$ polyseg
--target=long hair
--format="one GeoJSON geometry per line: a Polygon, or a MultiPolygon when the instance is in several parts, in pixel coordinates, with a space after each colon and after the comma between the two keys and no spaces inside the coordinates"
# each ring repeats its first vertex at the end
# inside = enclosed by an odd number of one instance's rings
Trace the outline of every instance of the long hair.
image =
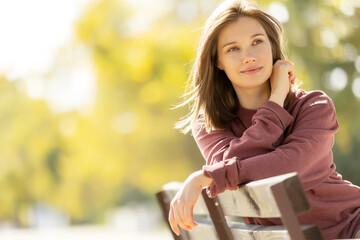
{"type": "Polygon", "coordinates": [[[283,28],[281,23],[273,17],[259,9],[256,5],[246,0],[226,0],[210,15],[206,22],[201,35],[196,57],[191,70],[188,81],[185,95],[185,101],[178,106],[190,105],[190,112],[176,124],[176,128],[181,129],[182,133],[187,133],[201,114],[204,126],[208,132],[212,130],[221,129],[226,129],[231,121],[237,117],[236,113],[239,105],[237,96],[233,87],[225,72],[217,68],[218,57],[217,48],[219,34],[228,24],[237,20],[241,17],[250,17],[256,19],[263,27],[270,41],[272,50],[273,63],[280,59],[285,59],[282,44],[282,38],[283,28]]]}

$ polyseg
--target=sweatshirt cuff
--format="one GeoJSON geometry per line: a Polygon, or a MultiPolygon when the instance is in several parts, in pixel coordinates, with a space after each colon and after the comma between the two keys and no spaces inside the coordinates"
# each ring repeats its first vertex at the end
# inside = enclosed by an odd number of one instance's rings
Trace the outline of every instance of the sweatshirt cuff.
{"type": "Polygon", "coordinates": [[[270,101],[268,101],[264,103],[260,108],[264,108],[269,110],[273,112],[279,119],[281,122],[284,129],[286,129],[294,119],[292,115],[285,109],[278,104],[274,102],[270,101]]]}
{"type": "Polygon", "coordinates": [[[219,162],[213,165],[204,165],[202,168],[203,172],[205,176],[213,179],[212,183],[206,188],[206,192],[209,197],[213,198],[218,194],[225,191],[225,184],[224,180],[225,170],[225,163],[223,162],[219,162]]]}
{"type": "Polygon", "coordinates": [[[203,172],[206,177],[212,178],[212,182],[209,187],[206,188],[206,192],[209,197],[212,198],[228,189],[231,190],[235,190],[238,188],[239,178],[239,171],[237,165],[238,160],[234,156],[233,158],[223,161],[217,163],[212,165],[204,165],[202,168],[203,172]]]}

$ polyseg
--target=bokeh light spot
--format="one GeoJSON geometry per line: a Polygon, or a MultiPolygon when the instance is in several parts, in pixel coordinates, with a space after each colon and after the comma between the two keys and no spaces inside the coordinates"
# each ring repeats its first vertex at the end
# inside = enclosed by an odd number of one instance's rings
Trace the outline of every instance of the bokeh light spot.
{"type": "Polygon", "coordinates": [[[137,130],[139,126],[139,119],[137,115],[131,112],[122,112],[116,116],[115,117],[113,121],[113,128],[117,131],[121,133],[128,134],[130,134],[137,130]]]}
{"type": "Polygon", "coordinates": [[[355,61],[355,67],[358,73],[359,72],[360,74],[360,55],[358,56],[357,57],[355,61]]]}
{"type": "Polygon", "coordinates": [[[338,39],[334,32],[330,29],[328,28],[321,31],[321,39],[325,47],[331,48],[335,47],[338,43],[338,39]]]}
{"type": "Polygon", "coordinates": [[[269,14],[273,16],[277,19],[282,23],[286,23],[289,19],[289,13],[286,7],[282,4],[277,2],[274,2],[270,4],[268,10],[269,14]]]}
{"type": "Polygon", "coordinates": [[[355,78],[352,84],[352,90],[355,96],[359,99],[360,99],[360,77],[356,77],[358,78],[355,78]]]}
{"type": "Polygon", "coordinates": [[[347,74],[344,69],[343,69],[339,67],[335,67],[330,73],[326,73],[324,79],[325,86],[329,89],[335,91],[340,91],[344,89],[346,87],[348,80],[347,74]]]}

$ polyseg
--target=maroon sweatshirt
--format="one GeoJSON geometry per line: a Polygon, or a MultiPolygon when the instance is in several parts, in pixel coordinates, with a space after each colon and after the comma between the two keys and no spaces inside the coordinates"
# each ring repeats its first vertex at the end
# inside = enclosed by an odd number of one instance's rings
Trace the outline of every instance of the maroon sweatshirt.
{"type": "MultiPolygon", "coordinates": [[[[297,172],[302,182],[312,209],[299,217],[300,224],[315,224],[319,226],[325,239],[342,238],[352,238],[360,228],[360,188],[342,179],[342,176],[335,171],[336,167],[333,161],[332,149],[334,141],[334,135],[338,128],[334,104],[327,95],[320,91],[306,92],[298,88],[286,109],[271,101],[266,102],[256,110],[251,110],[240,107],[238,111],[238,118],[232,121],[230,127],[225,130],[217,130],[207,133],[204,127],[203,118],[200,117],[193,127],[193,135],[206,161],[203,167],[204,174],[213,179],[212,183],[207,189],[207,193],[211,198],[227,189],[234,190],[241,184],[290,172],[297,172]]],[[[243,220],[248,223],[266,225],[281,225],[280,219],[274,218],[269,219],[261,218],[247,218],[243,220]]]]}

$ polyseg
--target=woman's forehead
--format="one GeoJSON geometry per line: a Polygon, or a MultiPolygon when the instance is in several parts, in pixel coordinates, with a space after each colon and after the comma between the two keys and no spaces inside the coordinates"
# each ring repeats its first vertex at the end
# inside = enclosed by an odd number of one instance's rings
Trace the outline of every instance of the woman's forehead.
{"type": "Polygon", "coordinates": [[[263,27],[259,22],[259,21],[254,18],[248,17],[240,17],[239,19],[226,25],[222,30],[219,35],[219,40],[218,42],[220,45],[225,44],[229,41],[235,41],[233,40],[239,41],[248,39],[257,34],[262,34],[266,36],[266,33],[263,27]]]}

